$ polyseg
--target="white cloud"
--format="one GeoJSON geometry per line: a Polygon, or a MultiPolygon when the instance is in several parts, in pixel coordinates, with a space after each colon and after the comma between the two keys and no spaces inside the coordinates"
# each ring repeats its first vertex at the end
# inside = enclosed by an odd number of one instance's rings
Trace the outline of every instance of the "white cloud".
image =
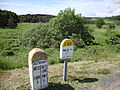
{"type": "Polygon", "coordinates": [[[116,3],[120,3],[120,0],[115,0],[116,3]]]}
{"type": "MultiPolygon", "coordinates": [[[[100,0],[102,1],[98,0],[99,1],[91,0],[93,1],[89,0],[90,1],[86,0],[53,0],[49,1],[47,0],[41,1],[43,0],[39,0],[35,1],[38,3],[34,4],[30,3],[29,1],[26,3],[22,1],[16,2],[18,1],[12,0],[9,1],[11,2],[6,2],[7,0],[0,2],[0,6],[1,4],[3,9],[12,10],[12,11],[17,13],[18,14],[29,14],[27,13],[34,14],[46,14],[57,15],[61,9],[62,10],[63,10],[68,7],[72,7],[71,8],[76,10],[76,14],[82,14],[82,16],[102,16],[100,17],[107,16],[111,16],[117,14],[119,14],[119,10],[120,6],[119,7],[118,3],[114,3],[113,0],[100,0]]],[[[120,0],[119,0],[116,2],[120,1],[120,0]]]]}
{"type": "Polygon", "coordinates": [[[117,15],[120,15],[120,9],[117,9],[116,12],[117,15]]]}

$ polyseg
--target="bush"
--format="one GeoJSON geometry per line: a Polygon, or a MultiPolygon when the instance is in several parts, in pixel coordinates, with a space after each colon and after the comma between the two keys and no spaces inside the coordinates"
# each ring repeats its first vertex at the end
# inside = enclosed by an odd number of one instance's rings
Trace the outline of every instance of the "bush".
{"type": "Polygon", "coordinates": [[[120,44],[120,34],[116,32],[108,32],[106,42],[106,44],[117,45],[115,44],[120,44]]]}
{"type": "Polygon", "coordinates": [[[112,72],[110,70],[106,69],[99,69],[97,72],[97,74],[110,74],[112,72]]]}
{"type": "Polygon", "coordinates": [[[109,24],[108,27],[108,29],[115,29],[115,25],[113,24],[109,24]]]}
{"type": "Polygon", "coordinates": [[[120,53],[120,45],[118,45],[120,44],[116,45],[115,51],[118,53],[120,53]]]}
{"type": "Polygon", "coordinates": [[[68,38],[73,39],[73,37],[76,44],[76,46],[81,47],[80,41],[81,42],[82,40],[82,47],[83,45],[83,44],[88,45],[92,44],[92,40],[94,40],[94,38],[91,32],[93,31],[89,28],[90,27],[84,25],[84,19],[80,16],[82,15],[75,15],[75,10],[72,10],[69,8],[65,9],[64,11],[60,11],[60,12],[57,17],[51,20],[50,23],[52,27],[52,31],[54,32],[53,36],[55,41],[59,41],[57,42],[64,40],[62,39],[68,38]],[[77,38],[74,38],[75,37],[77,38]]]}
{"type": "Polygon", "coordinates": [[[42,47],[46,48],[52,46],[52,41],[51,32],[49,27],[47,23],[46,24],[44,23],[38,23],[37,25],[28,31],[24,33],[22,37],[19,38],[19,41],[20,45],[26,46],[37,47],[42,47]]]}
{"type": "Polygon", "coordinates": [[[102,28],[102,27],[105,23],[103,19],[101,18],[96,18],[96,25],[98,28],[102,28]]]}

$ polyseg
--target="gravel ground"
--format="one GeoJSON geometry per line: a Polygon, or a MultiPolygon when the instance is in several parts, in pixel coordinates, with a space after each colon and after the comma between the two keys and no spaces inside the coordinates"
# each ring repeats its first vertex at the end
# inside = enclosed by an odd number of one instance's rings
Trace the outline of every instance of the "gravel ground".
{"type": "Polygon", "coordinates": [[[100,86],[102,90],[120,90],[120,73],[116,73],[118,74],[113,74],[108,76],[108,78],[101,80],[101,82],[100,86]]]}

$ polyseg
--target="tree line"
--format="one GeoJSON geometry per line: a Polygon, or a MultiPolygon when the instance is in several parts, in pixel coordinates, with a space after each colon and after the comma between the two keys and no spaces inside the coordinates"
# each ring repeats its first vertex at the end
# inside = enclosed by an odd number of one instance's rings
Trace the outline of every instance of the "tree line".
{"type": "Polygon", "coordinates": [[[0,28],[14,28],[18,25],[17,24],[19,21],[17,14],[13,12],[5,10],[1,10],[0,8],[0,28]]]}
{"type": "Polygon", "coordinates": [[[30,23],[36,23],[40,22],[44,23],[48,22],[51,18],[56,17],[52,15],[40,14],[28,14],[26,15],[21,15],[17,16],[19,17],[19,22],[22,23],[24,22],[25,24],[25,22],[30,23]]]}
{"type": "Polygon", "coordinates": [[[36,23],[40,22],[44,23],[48,22],[51,18],[56,17],[52,15],[40,14],[33,14],[21,15],[17,15],[16,13],[6,10],[1,10],[0,8],[0,28],[15,28],[17,25],[17,23],[27,23],[25,22],[30,23],[36,23]]]}
{"type": "Polygon", "coordinates": [[[120,15],[116,16],[108,17],[105,17],[105,19],[114,20],[120,21],[120,15]]]}

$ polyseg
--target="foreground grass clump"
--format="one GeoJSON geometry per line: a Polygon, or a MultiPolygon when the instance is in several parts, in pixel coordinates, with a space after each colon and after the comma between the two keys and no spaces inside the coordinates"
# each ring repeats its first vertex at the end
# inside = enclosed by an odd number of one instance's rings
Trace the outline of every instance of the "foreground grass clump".
{"type": "Polygon", "coordinates": [[[97,74],[110,74],[112,72],[110,70],[106,69],[99,69],[97,72],[97,74]]]}
{"type": "Polygon", "coordinates": [[[26,48],[28,47],[25,48],[21,47],[20,49],[22,49],[18,51],[18,50],[13,52],[16,53],[12,56],[0,56],[0,69],[5,69],[3,70],[7,69],[11,69],[23,67],[28,65],[28,56],[29,50],[32,48],[26,48]]]}

